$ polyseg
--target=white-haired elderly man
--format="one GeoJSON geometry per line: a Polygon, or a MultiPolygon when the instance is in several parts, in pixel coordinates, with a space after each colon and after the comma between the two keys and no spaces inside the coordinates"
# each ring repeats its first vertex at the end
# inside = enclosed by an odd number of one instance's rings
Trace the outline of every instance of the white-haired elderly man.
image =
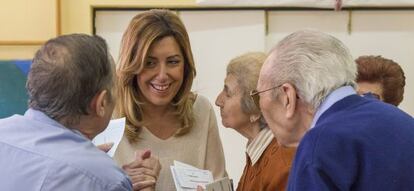
{"type": "Polygon", "coordinates": [[[377,100],[357,96],[355,90],[355,79],[357,71],[356,65],[347,48],[337,39],[329,35],[319,32],[307,30],[302,30],[294,33],[284,38],[270,53],[261,71],[258,84],[258,90],[252,93],[253,98],[260,96],[259,103],[265,118],[280,144],[289,147],[294,147],[299,145],[291,171],[288,184],[288,190],[365,190],[414,190],[414,162],[414,119],[409,115],[391,105],[383,103],[377,100]]]}

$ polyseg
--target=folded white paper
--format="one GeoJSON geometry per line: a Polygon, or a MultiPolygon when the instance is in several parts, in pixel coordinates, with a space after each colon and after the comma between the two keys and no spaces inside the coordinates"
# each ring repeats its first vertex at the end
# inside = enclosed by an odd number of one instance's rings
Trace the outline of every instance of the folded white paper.
{"type": "Polygon", "coordinates": [[[174,181],[177,191],[196,191],[198,185],[203,186],[205,189],[205,185],[213,182],[213,177],[211,171],[199,169],[190,165],[178,161],[174,161],[174,166],[170,166],[171,170],[174,181]]]}
{"type": "Polygon", "coordinates": [[[95,145],[101,145],[101,144],[113,142],[114,144],[110,150],[106,153],[110,156],[113,157],[116,150],[123,136],[125,125],[126,120],[125,117],[123,118],[115,119],[110,121],[106,129],[95,137],[92,141],[95,145]]]}

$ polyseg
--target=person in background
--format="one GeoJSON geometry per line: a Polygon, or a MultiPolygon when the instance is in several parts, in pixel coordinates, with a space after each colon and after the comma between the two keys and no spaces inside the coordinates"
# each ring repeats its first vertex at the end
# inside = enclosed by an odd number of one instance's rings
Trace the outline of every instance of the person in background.
{"type": "Polygon", "coordinates": [[[126,174],[119,168],[109,156],[94,146],[91,141],[94,137],[105,129],[111,117],[115,103],[114,82],[115,65],[108,51],[105,41],[100,37],[81,34],[73,34],[58,37],[47,41],[35,54],[28,77],[27,86],[29,97],[29,108],[23,116],[16,115],[0,120],[0,190],[45,190],[116,191],[127,191],[132,190],[132,185],[126,174]]]}
{"type": "Polygon", "coordinates": [[[265,190],[284,190],[287,183],[288,175],[292,160],[296,149],[279,146],[271,131],[268,127],[258,108],[250,96],[250,90],[255,89],[259,75],[260,70],[266,58],[266,54],[259,52],[253,52],[244,54],[231,60],[227,68],[227,75],[225,79],[224,88],[217,97],[216,104],[220,109],[223,126],[234,129],[248,140],[246,148],[246,164],[237,188],[238,191],[265,190]]]}
{"type": "Polygon", "coordinates": [[[342,42],[332,36],[320,32],[308,30],[302,30],[293,33],[281,40],[271,52],[265,62],[260,73],[256,95],[260,96],[259,102],[262,113],[279,143],[286,146],[299,146],[290,172],[287,190],[296,191],[352,190],[356,191],[375,190],[414,190],[414,183],[411,179],[414,175],[414,164],[412,160],[414,156],[414,118],[395,107],[373,99],[368,99],[357,95],[355,89],[356,83],[357,67],[349,51],[342,42]]]}
{"type": "Polygon", "coordinates": [[[213,108],[206,98],[191,92],[192,83],[196,73],[193,57],[187,32],[182,22],[176,14],[167,10],[149,10],[135,16],[129,24],[122,38],[120,56],[117,71],[117,82],[120,94],[114,114],[119,117],[126,117],[127,123],[126,130],[114,157],[118,164],[124,168],[131,177],[140,174],[128,169],[129,165],[135,158],[134,152],[137,150],[148,149],[159,158],[162,168],[154,188],[161,191],[175,190],[174,182],[171,174],[170,167],[175,160],[189,164],[198,168],[211,170],[215,179],[226,176],[224,155],[213,108]]]}
{"type": "Polygon", "coordinates": [[[405,82],[405,76],[403,71],[401,67],[397,63],[392,60],[379,56],[361,56],[355,60],[357,64],[358,73],[356,82],[357,81],[358,86],[357,89],[358,94],[364,95],[362,94],[370,93],[378,99],[387,103],[397,106],[400,104],[403,99],[404,90],[405,82]]]}

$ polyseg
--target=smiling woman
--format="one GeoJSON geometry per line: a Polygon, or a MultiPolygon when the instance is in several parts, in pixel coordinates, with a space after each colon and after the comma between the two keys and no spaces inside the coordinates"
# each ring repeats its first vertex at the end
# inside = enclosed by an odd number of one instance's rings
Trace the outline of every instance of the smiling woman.
{"type": "Polygon", "coordinates": [[[142,149],[150,149],[159,159],[162,166],[159,176],[153,172],[149,172],[146,180],[134,178],[139,171],[127,171],[134,185],[156,179],[156,184],[152,184],[148,189],[163,190],[175,190],[174,184],[169,166],[176,160],[204,169],[211,170],[215,179],[225,176],[224,157],[221,141],[219,137],[215,115],[211,105],[205,97],[191,93],[191,88],[196,72],[188,35],[183,23],[173,12],[165,10],[151,10],[134,16],[123,36],[117,72],[118,77],[117,81],[119,97],[115,111],[117,117],[126,117],[127,121],[126,132],[116,152],[114,157],[119,165],[128,165],[136,159],[135,152],[142,149]]]}
{"type": "Polygon", "coordinates": [[[137,82],[140,92],[144,96],[142,97],[148,105],[161,106],[168,105],[178,92],[183,82],[184,70],[184,59],[179,46],[174,37],[169,36],[163,38],[160,40],[155,42],[150,48],[147,60],[145,61],[143,69],[137,77],[137,82]]]}

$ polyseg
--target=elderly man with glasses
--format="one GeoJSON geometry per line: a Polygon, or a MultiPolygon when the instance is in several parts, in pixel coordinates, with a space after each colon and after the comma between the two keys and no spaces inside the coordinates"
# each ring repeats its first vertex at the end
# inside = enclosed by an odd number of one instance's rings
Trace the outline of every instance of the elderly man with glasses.
{"type": "Polygon", "coordinates": [[[293,33],[281,40],[271,52],[261,70],[257,91],[253,91],[251,95],[259,104],[263,114],[271,129],[280,144],[289,147],[298,147],[289,178],[288,185],[288,190],[403,190],[414,190],[414,162],[414,118],[395,107],[376,100],[358,96],[355,91],[357,69],[354,60],[345,46],[337,39],[329,35],[319,32],[306,30],[293,33]]]}

